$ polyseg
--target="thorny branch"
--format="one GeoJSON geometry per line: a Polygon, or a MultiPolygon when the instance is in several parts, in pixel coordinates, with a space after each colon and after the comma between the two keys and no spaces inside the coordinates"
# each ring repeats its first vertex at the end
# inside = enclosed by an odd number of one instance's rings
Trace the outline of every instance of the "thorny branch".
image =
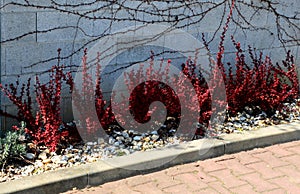
{"type": "MultiPolygon", "coordinates": [[[[39,11],[55,11],[64,14],[68,17],[72,16],[77,18],[76,24],[54,26],[47,29],[37,29],[17,36],[2,40],[1,44],[14,42],[34,34],[43,34],[64,29],[75,29],[73,48],[72,52],[60,57],[66,59],[71,58],[75,55],[83,52],[83,49],[92,45],[100,39],[114,33],[113,27],[116,23],[127,22],[131,22],[135,25],[142,24],[167,24],[177,28],[186,29],[198,25],[212,13],[219,9],[218,16],[220,19],[218,24],[211,24],[217,27],[214,32],[207,42],[209,43],[215,39],[223,24],[228,8],[229,10],[230,0],[189,0],[181,1],[169,0],[165,1],[147,0],[140,1],[124,0],[111,0],[65,1],[51,0],[47,2],[43,1],[19,0],[15,1],[8,1],[0,7],[0,11],[11,10],[17,8],[26,8],[39,11]],[[79,24],[86,21],[102,21],[108,24],[104,27],[99,34],[92,33],[79,24]],[[78,47],[74,46],[80,32],[87,41],[78,47]]],[[[253,31],[267,31],[272,35],[275,33],[266,27],[258,25],[253,19],[257,14],[267,14],[270,19],[275,25],[276,30],[275,34],[284,48],[289,44],[296,45],[300,44],[299,34],[300,30],[300,12],[290,13],[283,12],[279,9],[285,6],[284,1],[258,0],[238,0],[235,5],[235,14],[233,17],[233,22],[237,29],[241,29],[244,32],[248,30],[253,31]],[[243,10],[247,10],[250,14],[246,14],[243,10]]],[[[57,57],[52,57],[29,65],[28,68],[47,62],[57,60],[57,57]]],[[[77,65],[69,64],[70,68],[77,65]]]]}

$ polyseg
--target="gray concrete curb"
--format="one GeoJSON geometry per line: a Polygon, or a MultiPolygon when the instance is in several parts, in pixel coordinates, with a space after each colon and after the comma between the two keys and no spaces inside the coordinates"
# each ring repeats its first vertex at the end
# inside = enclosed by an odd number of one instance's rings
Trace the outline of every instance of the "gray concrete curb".
{"type": "Polygon", "coordinates": [[[253,131],[222,135],[220,139],[205,139],[193,141],[175,146],[171,146],[161,150],[156,150],[152,151],[135,153],[131,155],[119,157],[107,160],[79,166],[43,173],[43,174],[24,178],[10,182],[0,183],[0,193],[52,193],[64,192],[73,188],[83,188],[89,185],[93,186],[135,175],[152,172],[176,165],[219,156],[223,155],[251,149],[300,139],[300,121],[294,123],[272,126],[253,131]]]}

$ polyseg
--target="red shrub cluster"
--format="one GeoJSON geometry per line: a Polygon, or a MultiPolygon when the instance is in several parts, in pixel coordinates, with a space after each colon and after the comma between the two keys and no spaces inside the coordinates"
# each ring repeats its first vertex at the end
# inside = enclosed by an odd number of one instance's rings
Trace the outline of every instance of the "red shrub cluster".
{"type": "MultiPolygon", "coordinates": [[[[128,100],[123,96],[123,101],[119,104],[117,112],[127,111],[130,110],[137,122],[144,123],[150,120],[150,116],[154,109],[149,110],[150,104],[156,101],[162,102],[165,106],[167,110],[167,117],[175,117],[177,124],[185,119],[189,114],[186,115],[182,114],[182,108],[185,108],[191,112],[196,112],[198,118],[191,123],[185,123],[184,126],[190,126],[186,132],[191,134],[191,131],[197,135],[203,136],[206,128],[207,128],[213,111],[217,111],[216,107],[212,107],[212,103],[211,94],[215,92],[214,90],[219,89],[223,82],[222,77],[217,77],[218,72],[216,68],[209,73],[210,83],[210,87],[201,73],[195,70],[199,70],[197,62],[198,51],[196,51],[194,59],[190,58],[182,66],[182,71],[176,75],[172,75],[170,72],[171,61],[169,60],[163,69],[163,60],[158,67],[154,68],[154,61],[153,52],[148,65],[145,71],[142,63],[138,70],[133,70],[124,73],[126,87],[128,92],[132,91],[128,100]],[[198,128],[196,132],[192,129],[196,122],[202,123],[196,127],[198,128]],[[190,83],[193,87],[188,87],[184,82],[190,83]],[[174,91],[171,86],[177,86],[177,91],[174,91]],[[161,82],[156,80],[163,80],[161,82]]],[[[225,99],[215,97],[217,107],[225,104],[225,99]]],[[[122,122],[126,122],[126,119],[119,115],[115,117],[122,122]]],[[[223,96],[226,95],[224,90],[223,96]]],[[[166,125],[167,120],[166,118],[165,123],[166,125]]]]}
{"type": "Polygon", "coordinates": [[[282,67],[278,64],[274,65],[269,57],[267,55],[264,60],[261,52],[259,58],[255,58],[250,47],[250,54],[254,67],[250,68],[246,63],[239,44],[234,42],[237,49],[236,56],[236,72],[232,73],[232,68],[230,63],[228,63],[229,67],[229,73],[226,77],[226,88],[228,103],[228,110],[233,114],[241,110],[246,106],[259,106],[264,111],[270,114],[274,114],[276,109],[280,108],[283,102],[297,98],[299,93],[299,85],[296,68],[289,51],[285,61],[283,61],[284,67],[282,67]],[[282,69],[286,67],[286,70],[282,69]]]}
{"type": "Polygon", "coordinates": [[[35,94],[38,107],[38,111],[34,115],[32,107],[32,99],[30,93],[30,87],[31,79],[28,79],[27,85],[23,84],[18,92],[18,89],[20,84],[18,80],[17,80],[15,85],[11,84],[3,86],[1,85],[0,87],[4,93],[10,100],[13,104],[17,106],[18,110],[18,115],[16,118],[20,121],[25,121],[26,125],[25,131],[30,137],[33,143],[37,145],[44,145],[48,147],[51,151],[55,151],[57,147],[61,140],[61,138],[69,134],[65,131],[60,131],[59,129],[62,124],[62,121],[60,113],[61,93],[62,85],[63,81],[69,82],[68,78],[63,71],[63,66],[57,65],[52,67],[50,74],[50,81],[46,84],[42,84],[40,81],[38,76],[36,76],[35,94]]]}
{"type": "MultiPolygon", "coordinates": [[[[292,55],[288,51],[286,59],[282,62],[284,66],[280,66],[277,62],[275,66],[267,55],[264,59],[261,51],[258,57],[257,56],[249,45],[249,55],[251,59],[251,65],[247,64],[245,60],[245,56],[240,44],[240,42],[236,42],[233,36],[230,37],[236,49],[235,70],[230,62],[226,63],[223,63],[224,49],[225,51],[224,44],[225,36],[228,29],[234,6],[234,1],[232,1],[232,6],[222,33],[219,45],[219,50],[216,57],[216,65],[221,71],[225,83],[228,106],[228,110],[230,114],[235,114],[239,111],[241,111],[247,106],[259,106],[264,111],[270,114],[274,113],[276,109],[280,108],[281,103],[297,98],[299,94],[299,81],[297,75],[296,66],[292,55]],[[229,73],[225,73],[227,69],[229,73]]],[[[209,51],[208,46],[203,36],[204,43],[209,51]]]]}
{"type": "Polygon", "coordinates": [[[80,132],[80,135],[84,136],[84,139],[87,140],[87,139],[91,140],[95,138],[101,129],[100,124],[108,134],[109,132],[109,126],[115,122],[114,116],[112,113],[110,104],[107,106],[102,94],[101,83],[101,78],[100,73],[101,67],[99,61],[100,54],[98,54],[97,60],[95,64],[96,68],[96,80],[93,80],[91,75],[88,70],[89,70],[87,59],[87,51],[85,48],[83,59],[82,57],[81,82],[80,91],[78,87],[75,87],[74,81],[70,82],[70,84],[73,90],[72,91],[73,108],[75,108],[72,113],[76,114],[77,120],[76,126],[80,132]],[[96,107],[90,107],[94,105],[96,107]]]}
{"type": "MultiPolygon", "coordinates": [[[[63,81],[70,86],[73,96],[74,114],[78,114],[77,128],[84,132],[79,135],[87,135],[86,138],[98,136],[101,124],[107,134],[116,129],[122,130],[115,118],[120,122],[126,122],[126,118],[122,118],[122,111],[130,111],[136,121],[143,123],[147,122],[155,108],[149,110],[151,103],[157,101],[163,102],[167,110],[167,117],[174,117],[178,124],[183,118],[181,105],[185,105],[190,111],[198,111],[198,119],[199,123],[196,135],[203,135],[212,115],[216,110],[212,104],[216,103],[222,106],[227,105],[229,114],[235,114],[248,106],[258,106],[267,113],[273,113],[283,103],[298,97],[299,93],[299,83],[293,57],[289,51],[282,67],[278,64],[274,65],[269,57],[263,58],[262,53],[257,57],[249,46],[249,53],[252,65],[247,64],[239,42],[232,37],[232,41],[236,49],[235,68],[230,63],[223,63],[225,37],[234,7],[234,0],[232,4],[221,38],[214,68],[211,64],[211,72],[206,72],[202,69],[198,69],[197,58],[197,51],[194,59],[189,58],[182,66],[182,72],[175,76],[170,74],[171,61],[169,59],[164,69],[162,60],[158,69],[154,68],[153,52],[148,67],[145,71],[142,63],[138,71],[124,72],[126,89],[131,92],[129,99],[123,98],[114,114],[112,110],[112,102],[104,100],[101,87],[101,68],[98,55],[96,63],[96,78],[95,83],[88,71],[87,54],[86,49],[82,61],[82,83],[81,88],[76,88],[71,73],[65,74],[59,64],[51,69],[49,83],[45,84],[40,83],[39,78],[36,77],[35,93],[39,110],[33,114],[30,92],[31,80],[21,86],[19,91],[20,83],[5,85],[0,87],[4,93],[18,109],[18,116],[14,117],[21,121],[25,121],[27,125],[26,133],[30,135],[35,144],[48,146],[52,151],[56,149],[63,136],[69,135],[58,130],[63,122],[60,115],[61,91],[63,81]],[[225,82],[225,91],[218,91],[220,96],[227,95],[227,101],[219,97],[212,99],[216,89],[220,87],[225,82]],[[184,81],[191,83],[193,88],[183,86],[184,81]],[[202,73],[208,73],[210,80],[206,80],[202,73]],[[170,86],[180,86],[176,92],[170,86]],[[91,108],[91,106],[95,106],[95,112],[91,108]]],[[[208,45],[203,36],[204,44],[208,49],[208,45]]],[[[188,123],[191,127],[195,123],[188,123]]],[[[8,115],[2,111],[1,113],[8,115]]]]}

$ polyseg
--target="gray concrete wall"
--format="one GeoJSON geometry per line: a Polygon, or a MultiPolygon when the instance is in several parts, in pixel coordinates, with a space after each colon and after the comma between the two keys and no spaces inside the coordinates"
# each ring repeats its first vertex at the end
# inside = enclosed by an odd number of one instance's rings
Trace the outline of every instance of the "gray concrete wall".
{"type": "MultiPolygon", "coordinates": [[[[77,53],[73,54],[72,53],[82,47],[90,48],[96,43],[98,38],[105,34],[109,34],[125,27],[143,24],[141,21],[150,22],[153,20],[161,20],[162,17],[153,15],[153,7],[146,3],[138,9],[144,10],[130,13],[124,9],[116,11],[114,6],[103,8],[99,11],[86,15],[89,16],[98,16],[105,17],[108,19],[94,20],[85,18],[72,14],[76,11],[81,14],[94,8],[103,6],[106,2],[102,2],[88,6],[79,6],[67,7],[51,4],[49,0],[33,0],[28,2],[37,6],[26,6],[26,2],[22,0],[12,1],[23,5],[10,4],[11,0],[1,0],[1,79],[1,83],[10,83],[15,81],[17,75],[21,75],[21,81],[27,80],[30,77],[49,69],[52,65],[56,64],[57,51],[58,47],[62,49],[61,57],[65,57],[63,64],[79,66],[81,62],[82,50],[77,53]],[[122,20],[120,21],[109,20],[114,17],[119,18],[122,20]],[[132,22],[127,20],[123,21],[122,18],[132,18],[132,22]],[[44,10],[38,6],[50,6],[44,10]],[[94,39],[96,39],[88,44],[85,44],[94,39]],[[61,11],[53,9],[53,6],[61,11]]],[[[278,40],[277,33],[277,27],[275,15],[265,10],[254,10],[241,3],[237,5],[243,14],[250,20],[253,27],[248,24],[235,12],[233,18],[240,25],[240,27],[233,23],[230,24],[225,43],[225,60],[234,61],[234,55],[232,54],[235,50],[229,38],[229,34],[233,34],[238,41],[241,41],[243,48],[247,48],[247,45],[251,45],[271,57],[273,61],[281,61],[285,55],[282,43],[278,40]]],[[[218,7],[209,12],[202,20],[200,14],[209,9],[209,5],[199,4],[189,7],[182,7],[175,10],[170,14],[186,18],[175,25],[200,40],[203,32],[209,41],[215,34],[215,38],[211,41],[210,46],[213,53],[217,51],[220,34],[222,30],[219,25],[222,18],[224,10],[223,6],[218,7]],[[185,17],[190,15],[195,17],[185,17]]],[[[285,45],[287,49],[291,50],[296,59],[296,63],[300,65],[299,48],[299,32],[282,21],[282,27],[291,34],[293,38],[298,39],[298,43],[294,41],[285,45]]],[[[289,0],[291,1],[281,2],[275,9],[280,13],[289,16],[296,15],[299,19],[299,5],[298,0],[289,0]]],[[[123,54],[110,63],[112,69],[124,65],[125,62],[131,62],[137,59],[141,60],[145,58],[143,55],[132,52],[128,54],[123,54]]],[[[156,6],[161,9],[165,9],[171,6],[175,7],[181,4],[177,2],[173,3],[156,2],[156,6]]],[[[2,96],[1,102],[3,108],[12,111],[16,108],[11,107],[7,99],[2,96]]],[[[61,0],[56,3],[70,3],[74,5],[83,2],[87,3],[93,1],[71,0],[61,0]]],[[[141,3],[140,1],[128,1],[123,5],[134,8],[141,3]]],[[[109,77],[105,77],[106,84],[111,84],[108,80],[113,79],[121,73],[117,72],[109,77]]],[[[66,119],[70,119],[68,112],[70,112],[70,107],[66,105],[63,112],[66,119]]],[[[242,2],[257,5],[261,5],[259,0],[245,0],[242,2]]],[[[144,52],[146,57],[151,49],[147,48],[144,52]]],[[[294,21],[296,25],[300,26],[299,20],[294,21]]],[[[174,23],[159,23],[169,25],[174,23]]],[[[3,123],[9,122],[4,119],[3,123]]],[[[217,3],[222,1],[211,1],[217,3]]]]}

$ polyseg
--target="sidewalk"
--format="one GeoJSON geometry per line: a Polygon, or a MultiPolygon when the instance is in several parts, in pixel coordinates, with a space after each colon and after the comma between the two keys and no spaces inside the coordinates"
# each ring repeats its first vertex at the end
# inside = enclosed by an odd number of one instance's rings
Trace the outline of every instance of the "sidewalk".
{"type": "Polygon", "coordinates": [[[145,193],[149,194],[172,193],[223,193],[240,193],[244,194],[249,193],[288,193],[295,194],[300,193],[300,141],[285,143],[264,148],[255,149],[250,151],[245,151],[233,154],[205,160],[183,165],[176,166],[157,172],[149,174],[136,176],[113,182],[106,183],[97,187],[88,188],[88,189],[68,191],[66,194],[77,193],[87,193],[104,194],[108,193],[125,194],[145,193]]]}

